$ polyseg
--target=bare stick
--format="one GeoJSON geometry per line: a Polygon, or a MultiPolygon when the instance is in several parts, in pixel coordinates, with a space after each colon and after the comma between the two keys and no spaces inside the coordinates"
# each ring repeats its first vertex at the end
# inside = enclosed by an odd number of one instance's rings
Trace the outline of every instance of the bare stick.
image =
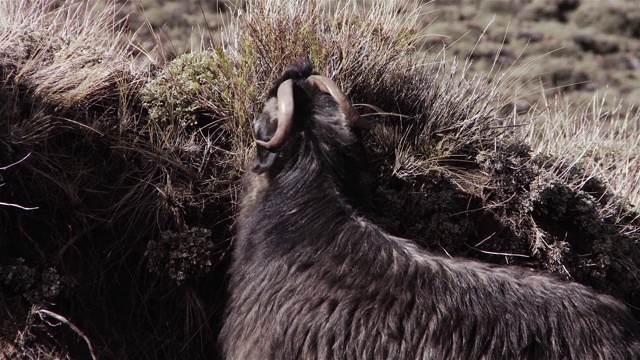
{"type": "Polygon", "coordinates": [[[0,206],[4,206],[15,207],[25,210],[35,210],[39,208],[40,207],[26,207],[16,204],[10,203],[0,202],[0,206]]]}
{"type": "Polygon", "coordinates": [[[0,167],[0,170],[6,170],[22,162],[28,158],[31,154],[32,153],[29,153],[20,160],[14,163],[4,167],[0,167]]]}
{"type": "MultiPolygon", "coordinates": [[[[26,207],[16,204],[10,203],[0,202],[0,206],[4,206],[15,207],[19,208],[23,210],[34,210],[39,208],[37,207],[26,207]]],[[[31,154],[32,153],[28,153],[28,154],[18,161],[11,164],[7,166],[1,167],[0,166],[0,170],[6,170],[22,162],[28,158],[31,154]]]]}
{"type": "Polygon", "coordinates": [[[97,360],[97,356],[96,356],[92,346],[88,338],[79,328],[62,316],[60,315],[44,309],[40,309],[35,311],[40,317],[44,321],[48,324],[52,326],[57,326],[46,321],[43,317],[44,314],[55,319],[67,325],[75,332],[84,339],[87,345],[93,360],[97,360]]]}

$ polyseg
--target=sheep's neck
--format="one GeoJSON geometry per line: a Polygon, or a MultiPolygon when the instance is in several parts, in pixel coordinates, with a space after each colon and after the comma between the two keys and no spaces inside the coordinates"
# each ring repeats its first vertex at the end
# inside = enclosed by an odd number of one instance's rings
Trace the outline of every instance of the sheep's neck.
{"type": "Polygon", "coordinates": [[[317,161],[303,161],[277,175],[270,183],[261,204],[262,209],[257,211],[263,221],[256,219],[254,226],[264,226],[272,228],[269,233],[275,236],[282,236],[288,233],[297,234],[318,234],[329,235],[335,233],[349,221],[355,212],[354,207],[354,200],[359,191],[358,178],[354,173],[353,176],[338,175],[337,168],[352,168],[339,163],[326,163],[317,161]],[[342,183],[340,179],[346,179],[351,183],[342,183]],[[347,190],[354,194],[346,194],[347,190]]]}
{"type": "Polygon", "coordinates": [[[349,199],[341,191],[346,185],[336,183],[329,169],[317,171],[311,171],[304,174],[298,174],[294,177],[289,177],[293,181],[281,183],[276,185],[279,189],[275,191],[276,196],[272,199],[272,207],[281,209],[282,222],[289,224],[304,223],[303,226],[308,226],[311,222],[320,224],[326,222],[333,223],[346,221],[353,211],[349,199]]]}

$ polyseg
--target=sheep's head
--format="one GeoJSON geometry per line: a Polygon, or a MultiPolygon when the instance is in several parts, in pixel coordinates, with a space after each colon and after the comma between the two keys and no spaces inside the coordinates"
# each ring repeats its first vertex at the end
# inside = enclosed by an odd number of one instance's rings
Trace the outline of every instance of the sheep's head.
{"type": "Polygon", "coordinates": [[[352,129],[368,129],[369,125],[353,107],[349,100],[334,81],[325,76],[314,74],[290,74],[294,71],[286,71],[270,93],[263,112],[254,122],[258,159],[254,172],[261,173],[267,171],[280,159],[286,159],[290,150],[299,151],[303,141],[314,143],[316,149],[330,155],[331,151],[344,151],[350,146],[357,146],[352,129]]]}
{"type": "MultiPolygon", "coordinates": [[[[275,112],[276,128],[275,132],[269,141],[256,140],[256,144],[270,150],[276,150],[282,147],[289,135],[293,124],[294,116],[294,106],[293,79],[288,79],[278,86],[276,99],[277,107],[275,112]]],[[[347,121],[357,127],[364,128],[368,128],[368,124],[362,119],[357,111],[352,106],[350,102],[337,85],[330,78],[320,75],[311,75],[306,79],[307,83],[332,96],[347,121]]]]}

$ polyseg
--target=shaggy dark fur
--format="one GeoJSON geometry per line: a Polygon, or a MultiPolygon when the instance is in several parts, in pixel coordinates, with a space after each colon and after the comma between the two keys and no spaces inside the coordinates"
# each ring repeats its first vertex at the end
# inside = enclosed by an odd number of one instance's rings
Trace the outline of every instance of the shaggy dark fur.
{"type": "MultiPolygon", "coordinates": [[[[231,273],[230,298],[222,335],[222,346],[227,359],[580,359],[640,359],[639,328],[622,303],[577,284],[562,282],[549,276],[518,268],[495,267],[477,262],[440,257],[419,249],[410,241],[391,236],[359,215],[358,209],[365,199],[362,172],[368,169],[361,140],[349,127],[333,99],[303,81],[312,72],[308,65],[302,64],[290,68],[277,83],[271,95],[284,80],[294,78],[295,113],[293,130],[284,146],[274,153],[259,147],[255,167],[247,172],[231,273]]],[[[272,98],[266,103],[265,111],[255,122],[256,138],[267,141],[274,132],[274,102],[272,98]]]]}

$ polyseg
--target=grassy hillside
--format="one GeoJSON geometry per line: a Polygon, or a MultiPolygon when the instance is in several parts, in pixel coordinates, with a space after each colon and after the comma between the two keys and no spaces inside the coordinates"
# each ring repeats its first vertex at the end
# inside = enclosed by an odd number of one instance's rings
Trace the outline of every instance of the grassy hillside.
{"type": "MultiPolygon", "coordinates": [[[[430,251],[546,270],[599,289],[640,309],[640,215],[640,171],[638,139],[640,116],[633,104],[622,109],[599,97],[582,105],[558,98],[539,84],[541,102],[519,112],[518,101],[530,102],[524,89],[532,83],[521,75],[538,64],[523,56],[513,65],[487,71],[485,60],[454,59],[455,47],[443,50],[431,43],[429,5],[413,2],[335,5],[308,0],[294,7],[286,0],[268,0],[234,7],[211,2],[177,8],[175,1],[142,2],[151,26],[135,32],[142,21],[137,12],[125,19],[136,3],[120,5],[102,1],[0,1],[0,320],[0,358],[129,358],[133,359],[218,358],[217,339],[225,296],[226,276],[241,175],[254,150],[250,122],[259,113],[270,83],[292,62],[308,57],[320,72],[334,78],[368,120],[376,124],[364,139],[376,172],[371,189],[372,219],[394,234],[409,237],[430,251]],[[205,46],[186,46],[169,37],[187,38],[184,25],[200,20],[205,13],[205,46]]],[[[496,6],[497,1],[447,1],[442,9],[445,13],[496,6]]],[[[543,3],[514,1],[520,14],[539,14],[530,8],[543,3]]],[[[572,24],[582,18],[570,17],[590,2],[559,12],[572,24]]],[[[634,27],[620,35],[635,41],[634,27]]],[[[483,21],[478,11],[468,21],[483,21]]],[[[496,17],[500,23],[508,15],[504,10],[496,17]]],[[[555,1],[556,14],[565,2],[555,1]]]]}
{"type": "Polygon", "coordinates": [[[486,71],[497,68],[505,69],[516,65],[514,72],[522,76],[517,88],[517,95],[524,104],[531,104],[540,99],[542,93],[549,99],[560,93],[566,94],[573,108],[585,106],[596,91],[601,95],[607,94],[610,109],[615,108],[621,100],[623,107],[637,109],[637,102],[640,96],[640,9],[636,0],[605,0],[599,1],[575,0],[445,0],[428,3],[420,8],[426,13],[420,18],[423,25],[421,44],[423,49],[437,49],[443,46],[451,47],[451,52],[461,57],[470,57],[474,60],[473,71],[486,71]]]}
{"type": "MultiPolygon", "coordinates": [[[[438,0],[434,1],[404,0],[402,4],[404,11],[419,11],[414,27],[417,32],[416,45],[416,56],[427,56],[444,48],[448,48],[448,57],[471,58],[470,72],[498,72],[515,66],[514,72],[520,76],[516,94],[521,109],[530,106],[544,96],[551,99],[558,94],[565,94],[572,108],[586,106],[596,91],[602,96],[606,93],[608,100],[604,107],[610,110],[620,105],[636,110],[640,92],[640,12],[637,0],[438,0]]],[[[127,17],[126,25],[137,32],[136,37],[149,52],[157,51],[171,58],[189,51],[222,44],[226,41],[223,31],[225,24],[234,23],[233,13],[246,11],[246,1],[226,0],[192,2],[181,0],[141,0],[125,3],[119,11],[119,17],[127,17]]],[[[373,1],[355,1],[352,5],[362,9],[370,8],[373,1]]],[[[334,8],[347,1],[326,0],[329,6],[334,8]]]]}
{"type": "MultiPolygon", "coordinates": [[[[588,170],[594,174],[607,173],[607,180],[617,194],[627,197],[632,204],[640,205],[636,184],[640,179],[640,153],[637,134],[640,126],[636,120],[640,109],[640,11],[636,0],[444,0],[430,1],[407,0],[398,2],[402,12],[416,15],[410,26],[415,33],[412,51],[417,58],[428,59],[446,48],[446,55],[437,60],[450,64],[457,59],[468,59],[457,63],[470,75],[483,74],[495,77],[508,76],[509,85],[498,89],[509,101],[503,111],[515,111],[519,117],[517,123],[535,123],[524,130],[535,153],[565,153],[572,157],[583,158],[594,167],[588,170]],[[619,158],[620,164],[611,167],[608,158],[619,158]]],[[[126,26],[136,31],[136,39],[141,41],[148,53],[160,59],[173,58],[188,49],[195,51],[221,45],[233,38],[223,34],[224,24],[236,24],[233,14],[246,12],[247,1],[202,1],[198,3],[179,0],[146,0],[124,4],[118,16],[127,16],[126,26]]],[[[371,7],[372,1],[345,2],[328,0],[323,2],[333,9],[346,4],[362,12],[371,7]]]]}

